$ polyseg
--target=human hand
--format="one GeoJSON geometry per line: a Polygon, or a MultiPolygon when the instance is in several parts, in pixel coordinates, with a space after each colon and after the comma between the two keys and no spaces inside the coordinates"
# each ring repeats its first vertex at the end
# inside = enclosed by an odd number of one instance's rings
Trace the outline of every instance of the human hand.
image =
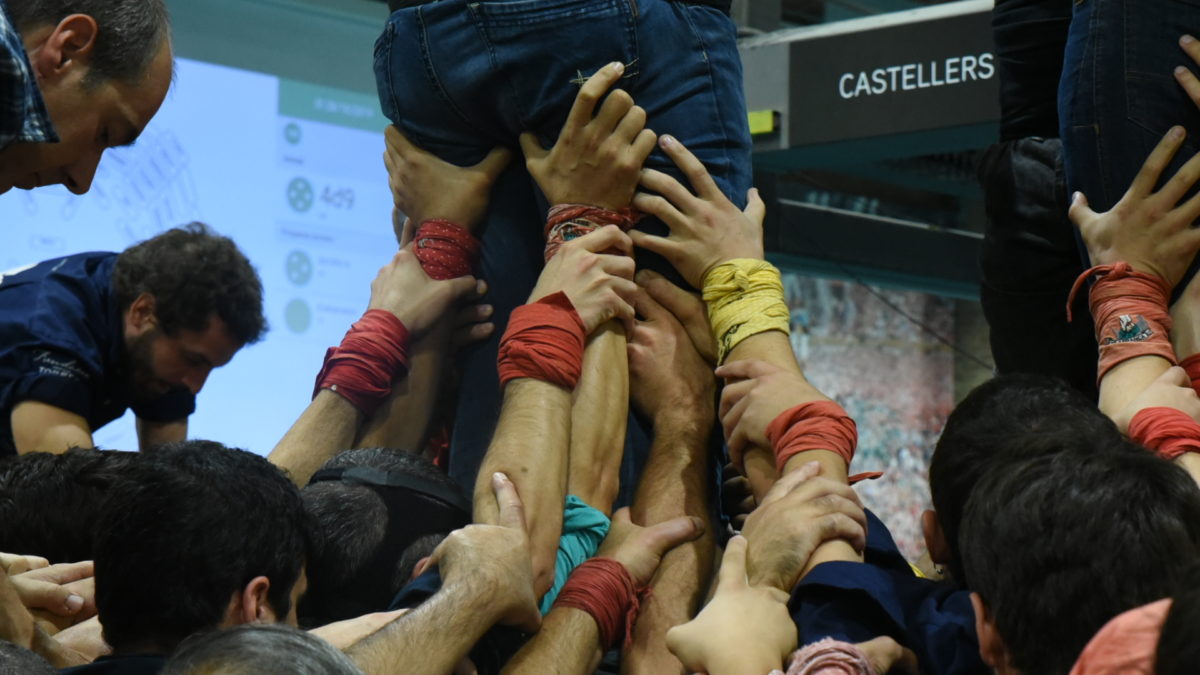
{"type": "Polygon", "coordinates": [[[762,223],[765,216],[765,207],[756,189],[749,190],[747,208],[741,211],[723,194],[702,163],[677,140],[670,136],[663,136],[658,143],[689,180],[695,195],[670,175],[651,169],[642,170],[641,186],[658,194],[639,193],[634,197],[633,206],[662,220],[670,229],[670,237],[653,236],[636,230],[630,232],[636,246],[663,255],[693,287],[702,288],[704,277],[715,266],[727,260],[743,258],[764,259],[762,223]]]}
{"type": "Polygon", "coordinates": [[[652,526],[644,527],[631,523],[630,509],[626,506],[613,514],[610,528],[596,555],[616,560],[628,571],[635,585],[639,587],[648,585],[656,572],[663,556],[678,545],[694,540],[704,533],[705,527],[701,519],[693,517],[678,517],[652,526]]]}
{"type": "Polygon", "coordinates": [[[581,88],[555,145],[549,150],[544,150],[534,133],[521,134],[520,141],[528,170],[551,205],[566,204],[581,204],[616,210],[628,207],[636,190],[643,164],[655,146],[656,134],[645,128],[646,112],[635,104],[629,94],[622,90],[612,91],[595,114],[597,102],[624,73],[624,65],[612,63],[592,75],[581,88]]]}
{"type": "Polygon", "coordinates": [[[1200,247],[1200,230],[1190,227],[1200,215],[1200,196],[1179,203],[1200,177],[1200,154],[1193,157],[1158,191],[1154,192],[1155,185],[1182,143],[1186,132],[1177,125],[1171,129],[1148,157],[1124,196],[1110,211],[1098,214],[1090,209],[1083,193],[1075,193],[1069,212],[1070,219],[1079,227],[1093,265],[1103,265],[1124,261],[1136,270],[1159,276],[1173,287],[1179,282],[1200,247]]]}
{"type": "Polygon", "coordinates": [[[744,673],[765,673],[780,666],[797,644],[797,631],[787,609],[788,594],[775,588],[753,584],[748,578],[746,570],[747,540],[739,535],[729,539],[720,567],[717,589],[712,599],[692,621],[670,629],[665,636],[668,648],[690,672],[707,673],[711,675],[740,675],[744,673]]]}
{"type": "Polygon", "coordinates": [[[867,520],[860,500],[852,488],[844,483],[818,477],[821,469],[817,462],[810,462],[780,478],[764,496],[757,508],[747,517],[742,533],[748,541],[747,566],[750,582],[755,585],[768,585],[787,593],[798,583],[814,551],[823,543],[837,539],[844,540],[860,553],[865,549],[867,520]]]}
{"type": "Polygon", "coordinates": [[[1146,408],[1165,407],[1180,410],[1200,423],[1200,397],[1192,387],[1189,376],[1183,368],[1176,366],[1166,370],[1140,393],[1123,409],[1114,416],[1113,420],[1123,434],[1127,434],[1129,425],[1138,412],[1146,408]]]}
{"type": "Polygon", "coordinates": [[[711,367],[716,367],[717,346],[707,314],[707,307],[699,295],[685,290],[676,285],[659,273],[651,270],[641,270],[636,274],[635,281],[656,302],[670,312],[683,327],[696,350],[711,367]]]}
{"type": "Polygon", "coordinates": [[[432,219],[443,219],[473,231],[486,213],[491,188],[511,159],[512,151],[503,147],[494,148],[479,164],[467,167],[460,167],[444,161],[410,142],[393,124],[385,129],[386,150],[383,156],[396,209],[406,215],[411,222],[418,225],[432,219]]]}
{"type": "Polygon", "coordinates": [[[716,381],[710,366],[696,349],[681,323],[642,287],[634,297],[634,306],[640,316],[627,336],[630,382],[629,391],[634,404],[642,413],[655,422],[656,428],[672,419],[685,423],[701,423],[707,430],[713,416],[716,381]]]}
{"type": "Polygon", "coordinates": [[[502,473],[493,474],[492,485],[499,511],[498,525],[473,524],[453,532],[442,542],[430,557],[430,565],[437,564],[444,584],[469,583],[480,587],[479,593],[487,597],[485,606],[494,610],[500,624],[514,626],[526,632],[537,631],[541,618],[535,593],[530,548],[523,506],[514,484],[502,473]]]}
{"type": "Polygon", "coordinates": [[[460,347],[487,339],[494,331],[495,325],[491,320],[494,310],[492,305],[481,302],[487,293],[488,287],[485,281],[478,279],[475,289],[461,301],[462,306],[454,318],[452,340],[455,347],[460,347]]]}
{"type": "Polygon", "coordinates": [[[36,617],[47,621],[62,629],[95,616],[97,612],[95,604],[94,566],[92,560],[74,563],[57,564],[10,576],[10,580],[26,608],[30,609],[36,617]]]}
{"type": "Polygon", "coordinates": [[[631,303],[637,289],[633,280],[635,264],[631,256],[631,240],[618,227],[609,225],[563,244],[556,255],[547,262],[529,299],[529,304],[560,291],[566,294],[582,320],[588,334],[613,318],[634,319],[634,309],[631,303]],[[611,249],[619,250],[620,254],[605,253],[611,249]]]}
{"type": "Polygon", "coordinates": [[[723,479],[721,487],[721,494],[722,512],[728,515],[730,519],[730,525],[734,531],[739,531],[744,527],[747,516],[755,510],[756,505],[751,484],[747,478],[739,473],[736,467],[731,463],[725,466],[722,473],[723,479]]]}
{"type": "Polygon", "coordinates": [[[379,309],[391,312],[401,321],[412,336],[417,337],[423,334],[442,316],[462,299],[476,297],[476,278],[469,276],[441,281],[432,280],[427,276],[410,248],[398,252],[391,261],[381,269],[371,285],[371,296],[368,309],[379,309]]]}
{"type": "Polygon", "coordinates": [[[111,654],[112,648],[103,640],[103,629],[98,617],[94,617],[65,629],[55,635],[54,639],[66,654],[80,655],[83,663],[90,663],[99,657],[111,654]]]}
{"type": "Polygon", "coordinates": [[[917,658],[914,652],[900,646],[892,637],[882,636],[856,645],[866,656],[877,674],[890,673],[896,671],[910,675],[918,675],[920,671],[917,658]]]}
{"type": "Polygon", "coordinates": [[[34,569],[38,569],[46,567],[50,564],[46,558],[38,556],[13,554],[0,552],[0,568],[10,575],[19,574],[34,569]]]}
{"type": "Polygon", "coordinates": [[[766,432],[767,427],[783,412],[803,403],[830,400],[810,384],[800,373],[759,360],[744,360],[727,363],[715,371],[717,376],[726,378],[727,383],[722,392],[719,411],[732,462],[741,470],[744,453],[748,447],[771,448],[766,432]]]}

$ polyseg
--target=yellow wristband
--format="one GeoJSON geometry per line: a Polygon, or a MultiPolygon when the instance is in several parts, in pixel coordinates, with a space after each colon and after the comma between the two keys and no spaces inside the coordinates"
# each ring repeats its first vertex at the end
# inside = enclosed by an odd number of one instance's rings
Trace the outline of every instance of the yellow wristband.
{"type": "Polygon", "coordinates": [[[718,363],[723,363],[735,346],[747,338],[767,331],[776,330],[790,334],[790,313],[784,298],[784,292],[779,270],[766,261],[754,259],[733,259],[715,266],[705,275],[703,286],[703,298],[707,305],[709,319],[718,348],[718,363]]]}

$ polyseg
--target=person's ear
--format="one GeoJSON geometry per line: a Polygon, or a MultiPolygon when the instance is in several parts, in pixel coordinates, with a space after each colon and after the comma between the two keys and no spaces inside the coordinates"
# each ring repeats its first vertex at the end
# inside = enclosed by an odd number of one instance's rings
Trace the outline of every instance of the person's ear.
{"type": "Polygon", "coordinates": [[[925,542],[931,558],[934,563],[941,566],[947,565],[951,558],[948,545],[936,511],[927,508],[921,515],[921,523],[925,542]]]}
{"type": "Polygon", "coordinates": [[[264,576],[256,576],[243,588],[241,596],[241,614],[239,618],[241,623],[275,623],[278,619],[268,600],[268,593],[270,589],[270,580],[264,576]]]}
{"type": "Polygon", "coordinates": [[[152,329],[157,325],[156,308],[156,299],[149,293],[143,291],[130,305],[125,314],[125,325],[127,337],[138,337],[152,329]]]}
{"type": "Polygon", "coordinates": [[[59,79],[78,67],[89,67],[95,47],[99,28],[94,18],[84,14],[73,14],[66,17],[51,29],[44,39],[31,50],[31,61],[39,81],[59,79]]]}
{"type": "Polygon", "coordinates": [[[993,669],[1000,670],[1004,667],[1007,661],[1007,651],[1002,638],[987,607],[978,593],[972,592],[970,598],[974,611],[976,631],[979,644],[979,651],[982,660],[993,669]]]}
{"type": "Polygon", "coordinates": [[[426,556],[419,559],[414,566],[410,579],[410,581],[415,579],[425,573],[429,566],[431,561],[431,556],[426,556]]]}

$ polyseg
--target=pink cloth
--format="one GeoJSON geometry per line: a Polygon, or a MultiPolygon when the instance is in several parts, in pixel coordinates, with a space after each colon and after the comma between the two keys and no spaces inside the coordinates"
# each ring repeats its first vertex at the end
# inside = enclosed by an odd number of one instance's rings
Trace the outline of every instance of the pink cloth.
{"type": "Polygon", "coordinates": [[[867,659],[865,654],[855,645],[827,638],[803,647],[792,654],[786,675],[876,675],[876,672],[867,659]]]}
{"type": "Polygon", "coordinates": [[[1157,646],[1162,627],[1173,601],[1168,598],[1126,612],[1109,621],[1092,639],[1083,651],[1069,675],[1129,675],[1134,674],[1153,675],[1155,671],[1155,661],[1157,646]]]}

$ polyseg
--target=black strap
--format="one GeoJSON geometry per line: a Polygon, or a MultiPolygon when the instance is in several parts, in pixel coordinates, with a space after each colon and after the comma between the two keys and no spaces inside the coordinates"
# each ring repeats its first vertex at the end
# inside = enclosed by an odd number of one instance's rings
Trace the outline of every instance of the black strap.
{"type": "Polygon", "coordinates": [[[425,495],[470,514],[473,506],[459,494],[445,486],[425,480],[410,474],[398,472],[388,472],[368,467],[356,467],[327,469],[319,471],[310,479],[309,484],[324,482],[339,482],[354,483],[369,486],[394,487],[407,489],[425,495]]]}

